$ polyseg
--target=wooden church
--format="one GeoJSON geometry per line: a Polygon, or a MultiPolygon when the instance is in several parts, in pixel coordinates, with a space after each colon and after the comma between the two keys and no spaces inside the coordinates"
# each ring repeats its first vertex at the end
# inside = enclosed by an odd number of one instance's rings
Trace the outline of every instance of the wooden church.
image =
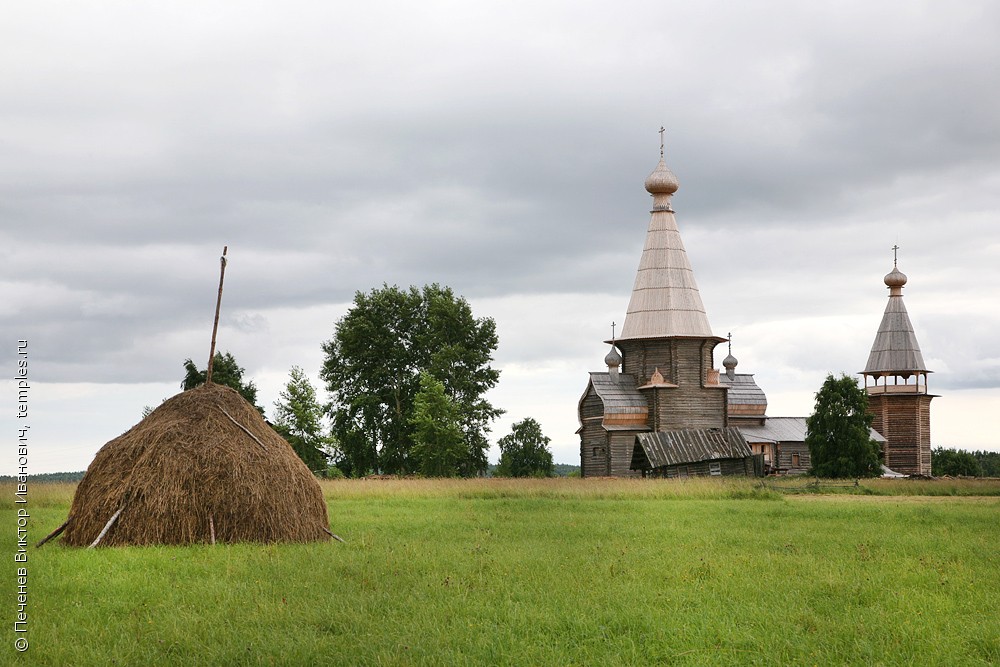
{"type": "Polygon", "coordinates": [[[661,140],[661,158],[644,184],[653,199],[646,239],[621,335],[608,341],[612,347],[605,359],[608,371],[592,373],[579,405],[582,476],[631,476],[656,471],[666,476],[700,474],[703,467],[711,474],[723,468],[722,462],[737,460],[741,471],[751,457],[750,448],[736,429],[727,429],[727,390],[713,366],[713,349],[726,339],[713,334],[680,234],[671,201],[678,188],[677,178],[665,164],[661,140]],[[688,454],[665,458],[657,455],[656,433],[669,433],[672,446],[688,454]]]}
{"type": "MultiPolygon", "coordinates": [[[[713,335],[670,201],[678,189],[678,180],[664,162],[662,140],[659,163],[644,183],[653,200],[645,242],[621,335],[607,342],[612,347],[605,358],[607,372],[592,372],[578,406],[581,465],[581,476],[665,476],[785,473],[805,473],[810,466],[805,417],[767,417],[767,399],[750,374],[735,373],[737,362],[730,346],[723,378],[713,364],[714,347],[728,339],[713,335]]],[[[889,468],[903,474],[930,475],[929,401],[934,397],[927,392],[927,371],[903,302],[901,290],[907,279],[895,266],[884,280],[890,291],[889,301],[863,374],[871,412],[875,415],[871,436],[882,447],[884,462],[889,468]]]]}

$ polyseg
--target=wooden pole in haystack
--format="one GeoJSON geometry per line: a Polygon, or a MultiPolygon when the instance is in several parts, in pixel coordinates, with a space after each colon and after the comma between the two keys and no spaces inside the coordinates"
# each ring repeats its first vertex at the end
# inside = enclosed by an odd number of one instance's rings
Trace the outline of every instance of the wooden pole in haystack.
{"type": "Polygon", "coordinates": [[[216,345],[217,332],[220,314],[223,289],[224,278],[227,261],[226,257],[228,246],[224,246],[224,250],[220,259],[220,278],[211,343],[210,356],[208,362],[206,374],[206,384],[212,384],[213,365],[216,345]]]}

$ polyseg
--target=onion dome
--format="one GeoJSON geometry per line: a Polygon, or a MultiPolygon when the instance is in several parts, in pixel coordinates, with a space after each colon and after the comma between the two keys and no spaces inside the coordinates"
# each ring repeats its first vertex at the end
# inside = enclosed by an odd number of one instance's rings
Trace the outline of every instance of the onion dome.
{"type": "Polygon", "coordinates": [[[654,372],[650,378],[649,384],[653,385],[664,384],[665,382],[663,375],[659,372],[658,367],[654,369],[654,372]]]}
{"type": "Polygon", "coordinates": [[[664,159],[661,157],[658,164],[654,170],[645,181],[645,189],[651,194],[672,194],[676,192],[679,186],[677,178],[673,173],[666,165],[664,159]]]}
{"type": "Polygon", "coordinates": [[[901,287],[905,285],[908,277],[894,266],[893,270],[884,277],[884,282],[889,288],[897,287],[901,287]]]}
{"type": "Polygon", "coordinates": [[[738,364],[738,360],[730,353],[723,361],[723,366],[728,370],[735,369],[738,364]]]}
{"type": "Polygon", "coordinates": [[[604,359],[605,363],[608,367],[616,367],[620,366],[622,362],[622,358],[613,345],[610,351],[604,359]]]}

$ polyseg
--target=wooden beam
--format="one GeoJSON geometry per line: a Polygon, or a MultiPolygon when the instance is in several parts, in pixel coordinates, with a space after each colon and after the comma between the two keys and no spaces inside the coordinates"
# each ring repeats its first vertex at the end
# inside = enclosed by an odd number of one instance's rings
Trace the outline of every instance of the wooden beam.
{"type": "Polygon", "coordinates": [[[94,548],[99,544],[106,534],[114,524],[125,507],[123,507],[116,511],[107,523],[92,544],[87,548],[94,548]]]}
{"type": "Polygon", "coordinates": [[[36,548],[40,547],[52,539],[60,535],[66,528],[70,523],[72,519],[72,516],[69,516],[65,522],[40,541],[36,544],[36,548]]]}
{"type": "Polygon", "coordinates": [[[257,442],[266,453],[268,450],[265,444],[250,431],[246,427],[241,424],[224,409],[220,406],[216,406],[225,416],[248,435],[256,442],[257,442]]]}

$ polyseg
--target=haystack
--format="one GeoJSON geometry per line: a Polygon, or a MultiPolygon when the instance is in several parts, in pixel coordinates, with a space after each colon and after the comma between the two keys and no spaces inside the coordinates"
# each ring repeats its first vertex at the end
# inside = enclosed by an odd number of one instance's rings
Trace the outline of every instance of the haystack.
{"type": "Polygon", "coordinates": [[[288,443],[270,428],[256,409],[231,388],[211,383],[173,396],[126,433],[102,446],[77,488],[62,539],[72,546],[102,545],[132,545],[253,542],[301,542],[323,540],[330,538],[326,505],[319,484],[288,443]]]}

